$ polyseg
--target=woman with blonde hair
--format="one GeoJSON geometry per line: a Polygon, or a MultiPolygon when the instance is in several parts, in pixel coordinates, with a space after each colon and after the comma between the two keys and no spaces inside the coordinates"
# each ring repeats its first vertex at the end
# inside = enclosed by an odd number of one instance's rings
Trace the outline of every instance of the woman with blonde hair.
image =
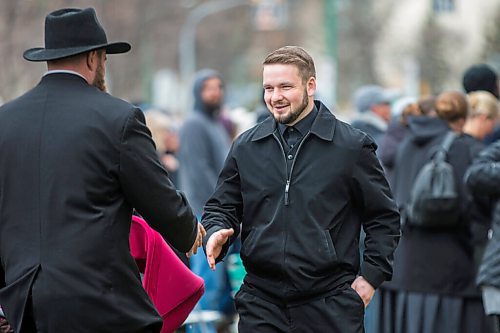
{"type": "Polygon", "coordinates": [[[494,95],[486,91],[476,91],[468,94],[468,96],[470,107],[470,111],[464,127],[464,133],[468,134],[477,139],[482,141],[485,137],[492,132],[498,120],[499,110],[498,102],[494,95]]]}

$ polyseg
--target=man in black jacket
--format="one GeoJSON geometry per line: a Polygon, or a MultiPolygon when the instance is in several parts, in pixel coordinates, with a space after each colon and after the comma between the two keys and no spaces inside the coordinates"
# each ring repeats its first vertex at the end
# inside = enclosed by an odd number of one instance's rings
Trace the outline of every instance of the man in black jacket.
{"type": "Polygon", "coordinates": [[[175,247],[183,252],[194,251],[201,242],[201,230],[185,198],[176,190],[158,159],[150,133],[145,124],[142,112],[130,104],[105,93],[104,77],[106,54],[127,52],[130,48],[129,43],[109,43],[93,9],[62,9],[48,14],[45,25],[45,48],[28,49],[23,56],[30,61],[47,61],[49,70],[38,85],[25,94],[0,108],[0,240],[1,278],[0,303],[15,332],[160,332],[162,320],[142,286],[137,266],[130,253],[129,236],[133,207],[175,247]]]}
{"type": "Polygon", "coordinates": [[[208,263],[215,270],[215,263],[223,258],[229,245],[239,232],[241,222],[241,256],[247,272],[243,285],[236,296],[240,332],[362,332],[364,307],[370,302],[376,287],[391,277],[393,253],[398,241],[400,232],[398,211],[375,153],[376,146],[367,135],[336,119],[322,103],[314,100],[316,85],[314,63],[308,53],[299,47],[283,47],[269,54],[264,62],[263,77],[266,104],[273,116],[241,135],[233,144],[213,195],[206,204],[202,222],[207,231],[204,242],[208,263]],[[366,248],[360,265],[358,240],[362,225],[366,233],[366,248]]]}

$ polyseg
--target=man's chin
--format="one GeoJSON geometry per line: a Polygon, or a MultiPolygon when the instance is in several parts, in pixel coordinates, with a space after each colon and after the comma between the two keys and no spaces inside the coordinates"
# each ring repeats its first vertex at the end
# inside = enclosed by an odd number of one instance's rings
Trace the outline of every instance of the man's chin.
{"type": "Polygon", "coordinates": [[[287,125],[290,121],[289,117],[285,116],[286,115],[282,115],[280,116],[276,116],[274,117],[277,122],[282,124],[287,125]]]}

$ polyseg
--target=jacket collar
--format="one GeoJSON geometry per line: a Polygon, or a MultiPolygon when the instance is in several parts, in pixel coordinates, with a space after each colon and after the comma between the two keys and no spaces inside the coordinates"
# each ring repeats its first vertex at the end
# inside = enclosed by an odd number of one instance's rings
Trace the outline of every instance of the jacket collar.
{"type": "MultiPolygon", "coordinates": [[[[318,114],[312,125],[311,129],[311,133],[322,139],[326,141],[332,141],[334,136],[335,126],[337,120],[335,116],[331,113],[325,105],[319,101],[315,100],[314,102],[316,107],[318,110],[318,114]]],[[[261,123],[262,124],[257,125],[257,128],[252,138],[252,141],[257,141],[273,134],[276,129],[277,124],[273,117],[271,116],[261,123]]]]}
{"type": "Polygon", "coordinates": [[[60,80],[71,80],[77,82],[85,83],[85,84],[90,86],[86,80],[85,78],[80,75],[77,75],[73,73],[63,72],[50,72],[48,73],[47,73],[42,77],[40,82],[57,82],[60,80]]]}

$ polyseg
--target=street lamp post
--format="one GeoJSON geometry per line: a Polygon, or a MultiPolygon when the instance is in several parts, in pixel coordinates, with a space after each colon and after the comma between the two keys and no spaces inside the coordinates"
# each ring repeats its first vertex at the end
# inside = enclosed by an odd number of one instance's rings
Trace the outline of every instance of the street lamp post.
{"type": "Polygon", "coordinates": [[[196,52],[195,48],[196,40],[196,27],[201,20],[210,15],[242,5],[248,5],[251,3],[247,0],[215,0],[210,2],[204,3],[192,10],[188,16],[186,21],[181,29],[179,45],[179,62],[181,85],[183,93],[182,104],[185,110],[187,106],[187,99],[190,81],[196,69],[196,52]]]}

